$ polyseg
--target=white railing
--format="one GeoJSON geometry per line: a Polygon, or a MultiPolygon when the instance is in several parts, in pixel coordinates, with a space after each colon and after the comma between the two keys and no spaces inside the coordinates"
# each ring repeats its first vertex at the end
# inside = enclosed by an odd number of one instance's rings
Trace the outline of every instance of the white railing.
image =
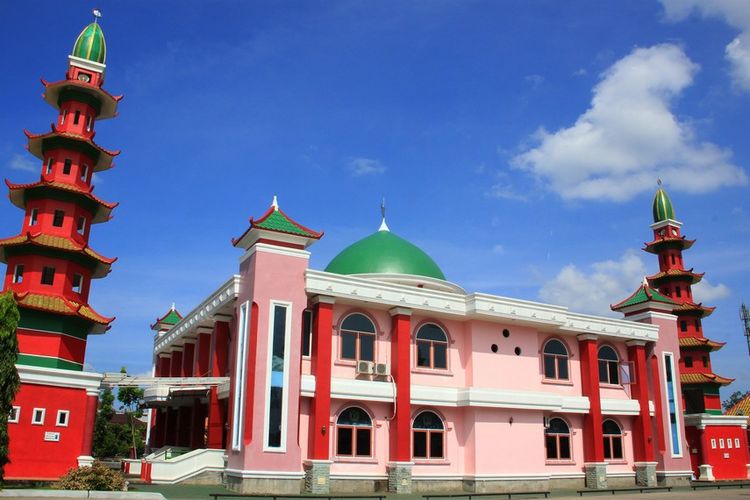
{"type": "Polygon", "coordinates": [[[164,455],[160,453],[158,459],[148,459],[151,465],[151,482],[154,484],[172,484],[180,482],[205,472],[222,472],[225,467],[225,450],[209,449],[197,449],[168,460],[164,459],[164,455]]]}

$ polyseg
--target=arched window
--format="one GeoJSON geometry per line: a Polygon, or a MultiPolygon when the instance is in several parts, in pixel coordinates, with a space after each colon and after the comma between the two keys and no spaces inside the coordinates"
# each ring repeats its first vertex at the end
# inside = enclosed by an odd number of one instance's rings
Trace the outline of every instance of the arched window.
{"type": "Polygon", "coordinates": [[[545,438],[546,456],[547,460],[569,460],[572,458],[570,440],[571,436],[568,424],[562,418],[550,418],[548,427],[545,430],[545,438]]]}
{"type": "Polygon", "coordinates": [[[616,351],[611,346],[601,346],[598,352],[599,375],[599,379],[601,383],[618,385],[620,383],[619,376],[619,358],[616,351]]]}
{"type": "Polygon", "coordinates": [[[341,359],[370,361],[374,361],[374,356],[375,336],[376,330],[374,325],[371,320],[362,314],[356,313],[350,315],[344,319],[340,328],[341,346],[341,359]]]}
{"type": "Polygon", "coordinates": [[[445,333],[439,326],[429,323],[420,327],[416,335],[417,353],[417,366],[421,367],[439,369],[447,369],[447,355],[448,341],[445,333]]]}
{"type": "Polygon", "coordinates": [[[612,420],[605,420],[603,424],[604,458],[612,460],[619,460],[623,459],[622,430],[616,422],[612,420]]]}
{"type": "Polygon", "coordinates": [[[440,417],[432,411],[423,411],[414,419],[413,426],[413,457],[416,459],[440,459],[444,458],[444,426],[440,417]]]}
{"type": "Polygon", "coordinates": [[[336,423],[336,455],[346,457],[370,457],[372,454],[372,422],[368,414],[360,408],[356,407],[349,407],[340,413],[336,423]]]}
{"type": "Polygon", "coordinates": [[[563,342],[557,339],[550,339],[544,346],[543,352],[544,364],[544,375],[546,379],[565,380],[569,380],[568,360],[569,356],[567,349],[563,342]]]}

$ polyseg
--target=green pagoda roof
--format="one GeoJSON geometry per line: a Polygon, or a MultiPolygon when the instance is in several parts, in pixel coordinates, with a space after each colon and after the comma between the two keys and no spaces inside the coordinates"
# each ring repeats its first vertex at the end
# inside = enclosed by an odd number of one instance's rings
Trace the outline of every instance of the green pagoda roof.
{"type": "Polygon", "coordinates": [[[305,227],[295,222],[290,218],[281,210],[277,208],[273,208],[257,221],[252,221],[252,226],[256,228],[297,235],[312,238],[320,238],[321,234],[305,227]]]}
{"type": "Polygon", "coordinates": [[[677,306],[678,304],[670,298],[663,295],[644,282],[632,295],[621,302],[610,306],[612,310],[617,311],[627,307],[645,303],[652,301],[677,306]]]}
{"type": "Polygon", "coordinates": [[[655,223],[670,219],[675,219],[674,210],[670,199],[666,192],[663,188],[659,187],[655,195],[653,203],[653,218],[655,223]]]}
{"type": "Polygon", "coordinates": [[[157,318],[155,322],[151,327],[154,330],[156,330],[163,326],[167,326],[170,327],[178,323],[183,319],[182,315],[178,312],[173,304],[169,311],[159,318],[157,318]]]}
{"type": "Polygon", "coordinates": [[[354,274],[400,274],[421,276],[445,280],[445,276],[433,259],[418,247],[391,232],[383,225],[379,231],[347,247],[334,258],[325,269],[326,272],[349,275],[354,274]]]}
{"type": "Polygon", "coordinates": [[[73,48],[72,55],[76,57],[89,60],[97,63],[104,64],[106,59],[106,45],[104,35],[102,30],[98,23],[92,22],[83,29],[76,40],[73,48]]]}

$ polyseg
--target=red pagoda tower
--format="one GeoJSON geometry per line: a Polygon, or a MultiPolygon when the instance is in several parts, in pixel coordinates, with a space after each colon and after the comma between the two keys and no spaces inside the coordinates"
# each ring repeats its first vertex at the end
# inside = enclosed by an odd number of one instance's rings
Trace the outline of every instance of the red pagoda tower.
{"type": "Polygon", "coordinates": [[[103,32],[96,20],[83,29],[74,45],[65,79],[52,83],[42,80],[44,87],[43,98],[59,112],[50,132],[39,134],[25,133],[28,138],[28,151],[42,162],[40,180],[29,184],[14,184],[7,181],[11,203],[25,211],[21,231],[17,236],[0,240],[0,259],[7,264],[4,291],[11,290],[15,296],[21,315],[17,332],[20,353],[17,366],[22,382],[9,423],[11,461],[4,471],[7,479],[56,479],[72,467],[91,460],[92,438],[101,375],[83,371],[88,335],[104,333],[114,318],[102,316],[88,305],[91,279],[106,277],[115,259],[104,257],[89,247],[90,227],[94,224],[108,221],[115,204],[102,201],[93,194],[92,175],[112,167],[112,159],[119,153],[103,149],[94,142],[96,120],[115,117],[120,96],[113,96],[102,89],[105,72],[106,47],[103,32]]]}
{"type": "Polygon", "coordinates": [[[694,302],[691,287],[702,279],[704,273],[695,273],[692,268],[685,270],[682,252],[693,246],[695,240],[689,240],[682,236],[680,231],[682,223],[676,220],[672,204],[665,190],[660,186],[656,193],[653,204],[653,241],[646,243],[644,251],[658,255],[659,272],[647,278],[649,284],[677,304],[673,311],[677,318],[680,352],[679,369],[685,414],[705,413],[718,415],[722,413],[719,388],[734,381],[712,373],[710,353],[723,347],[724,343],[713,341],[703,336],[702,320],[716,309],[694,302]]]}

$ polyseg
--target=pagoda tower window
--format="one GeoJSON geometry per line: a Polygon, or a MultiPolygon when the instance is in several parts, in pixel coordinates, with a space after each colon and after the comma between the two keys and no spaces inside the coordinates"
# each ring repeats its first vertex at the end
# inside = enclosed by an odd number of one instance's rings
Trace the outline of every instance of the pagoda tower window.
{"type": "Polygon", "coordinates": [[[694,322],[694,324],[696,332],[700,332],[701,327],[701,323],[699,319],[696,319],[694,322]]]}
{"type": "Polygon", "coordinates": [[[82,290],[83,275],[79,274],[74,274],[72,282],[72,292],[80,294],[82,290]]]}
{"type": "Polygon", "coordinates": [[[682,295],[681,291],[681,287],[680,286],[676,286],[675,289],[676,297],[680,298],[682,295]]]}
{"type": "Polygon", "coordinates": [[[72,160],[70,159],[66,159],[64,160],[63,173],[65,175],[70,175],[71,171],[72,164],[72,160]]]}
{"type": "Polygon", "coordinates": [[[693,366],[693,358],[690,356],[686,356],[683,361],[684,361],[684,366],[687,368],[692,368],[693,366]]]}
{"type": "Polygon", "coordinates": [[[19,284],[23,282],[24,269],[24,265],[22,264],[18,264],[14,266],[13,283],[15,283],[19,284]]]}
{"type": "Polygon", "coordinates": [[[38,218],[38,209],[36,208],[32,208],[30,212],[29,222],[29,226],[33,226],[37,224],[38,218]]]}
{"type": "Polygon", "coordinates": [[[86,220],[84,216],[79,216],[77,221],[77,225],[76,229],[77,231],[80,235],[84,235],[86,224],[86,220]]]}
{"type": "Polygon", "coordinates": [[[709,366],[708,357],[706,356],[702,356],[702,363],[704,368],[708,368],[709,366]]]}
{"type": "Polygon", "coordinates": [[[75,113],[73,123],[74,125],[78,125],[78,124],[80,120],[80,111],[76,110],[75,113]]]}
{"type": "Polygon", "coordinates": [[[67,117],[68,111],[65,109],[64,108],[61,114],[60,124],[63,125],[65,124],[65,121],[67,117]]]}
{"type": "Polygon", "coordinates": [[[47,161],[46,168],[46,174],[50,174],[52,171],[52,167],[54,162],[54,158],[53,157],[49,157],[47,161]]]}
{"type": "Polygon", "coordinates": [[[92,116],[88,115],[86,121],[86,131],[90,132],[92,129],[92,116]]]}
{"type": "Polygon", "coordinates": [[[65,213],[63,210],[55,210],[54,213],[53,220],[53,224],[51,224],[55,227],[62,227],[64,219],[65,213]]]}
{"type": "Polygon", "coordinates": [[[84,164],[85,165],[82,165],[80,172],[80,178],[82,181],[86,181],[88,174],[89,166],[84,164]]]}
{"type": "Polygon", "coordinates": [[[681,320],[680,323],[680,331],[685,332],[687,332],[687,321],[685,320],[681,320]]]}
{"type": "Polygon", "coordinates": [[[50,286],[54,284],[55,268],[50,266],[44,266],[42,272],[41,280],[41,284],[46,285],[50,285],[50,286]]]}

